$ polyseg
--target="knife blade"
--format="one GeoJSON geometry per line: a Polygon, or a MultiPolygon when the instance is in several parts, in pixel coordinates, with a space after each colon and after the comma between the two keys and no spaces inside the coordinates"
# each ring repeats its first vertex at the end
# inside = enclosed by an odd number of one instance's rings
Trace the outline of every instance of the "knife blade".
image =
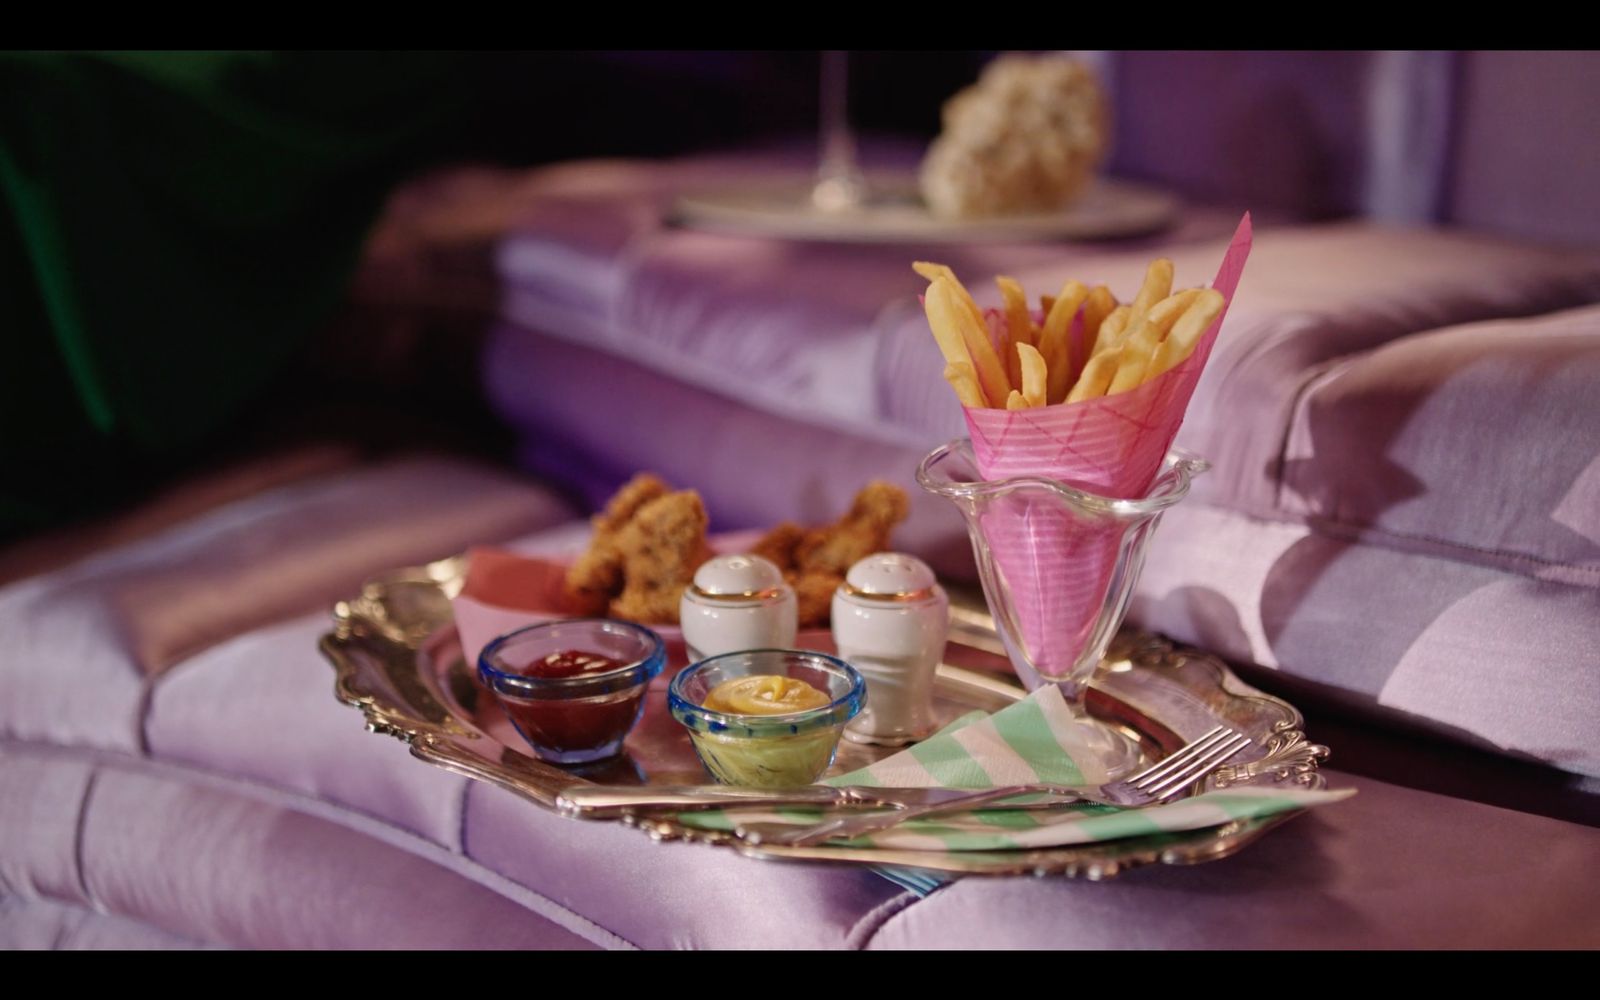
{"type": "MultiPolygon", "coordinates": [[[[688,811],[717,808],[763,808],[789,806],[813,806],[835,809],[894,809],[930,805],[970,797],[976,790],[938,787],[802,786],[775,789],[720,785],[692,786],[648,786],[622,787],[597,785],[568,788],[557,797],[556,808],[562,815],[587,819],[611,819],[637,812],[665,810],[688,811]]],[[[1051,803],[1060,804],[1062,800],[1057,796],[1051,803]]],[[[1018,788],[1019,795],[1031,789],[1018,788]]]]}

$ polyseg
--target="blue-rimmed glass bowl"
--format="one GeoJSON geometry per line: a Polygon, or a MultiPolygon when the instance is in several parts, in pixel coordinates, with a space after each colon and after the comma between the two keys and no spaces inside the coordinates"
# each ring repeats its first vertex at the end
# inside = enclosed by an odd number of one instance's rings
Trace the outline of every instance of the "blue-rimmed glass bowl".
{"type": "Polygon", "coordinates": [[[585,764],[615,755],[642,713],[646,688],[665,666],[666,648],[656,632],[633,623],[609,619],[571,619],[528,626],[497,638],[484,647],[478,659],[478,676],[495,695],[516,728],[541,759],[562,764],[585,764]],[[548,654],[575,651],[602,655],[621,664],[613,670],[569,677],[538,677],[529,675],[548,654]]]}
{"type": "Polygon", "coordinates": [[[866,700],[866,683],[860,674],[845,661],[822,653],[798,650],[760,649],[723,654],[700,661],[681,671],[668,688],[670,714],[689,730],[691,741],[704,766],[719,782],[758,787],[786,787],[814,783],[833,761],[843,727],[860,712],[866,700]],[[801,680],[829,696],[830,704],[809,710],[775,715],[731,714],[707,709],[702,705],[709,691],[728,680],[754,675],[777,675],[801,680]]]}

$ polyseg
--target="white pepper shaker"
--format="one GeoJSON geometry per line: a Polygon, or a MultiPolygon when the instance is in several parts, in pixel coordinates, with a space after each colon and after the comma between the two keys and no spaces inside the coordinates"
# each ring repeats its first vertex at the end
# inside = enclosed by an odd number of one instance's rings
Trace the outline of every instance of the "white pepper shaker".
{"type": "Polygon", "coordinates": [[[687,651],[692,662],[723,653],[762,648],[793,648],[797,632],[797,602],[793,589],[785,581],[778,567],[763,557],[747,554],[718,556],[701,565],[680,601],[680,620],[687,651]]]}
{"type": "Polygon", "coordinates": [[[933,680],[944,652],[949,624],[949,600],[928,565],[911,555],[881,552],[853,564],[831,601],[832,629],[839,655],[857,669],[868,682],[868,704],[846,729],[845,737],[859,743],[898,746],[924,739],[934,731],[933,680]]]}

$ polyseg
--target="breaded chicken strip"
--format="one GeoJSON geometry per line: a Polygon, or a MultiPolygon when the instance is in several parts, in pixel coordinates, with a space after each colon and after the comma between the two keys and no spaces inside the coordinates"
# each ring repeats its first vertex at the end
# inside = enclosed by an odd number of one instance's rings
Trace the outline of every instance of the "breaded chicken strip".
{"type": "Polygon", "coordinates": [[[802,574],[824,570],[842,576],[856,562],[868,555],[888,549],[891,530],[908,516],[908,497],[901,488],[883,481],[872,481],[857,494],[849,511],[836,524],[808,531],[797,547],[795,561],[802,574]]]}
{"type": "Polygon", "coordinates": [[[806,534],[806,529],[793,522],[786,521],[780,523],[759,539],[750,549],[750,553],[767,559],[788,575],[797,569],[796,550],[806,534]]]}
{"type": "Polygon", "coordinates": [[[594,533],[588,549],[568,570],[565,583],[566,595],[573,613],[593,616],[604,615],[610,603],[623,589],[623,556],[616,543],[617,536],[646,504],[667,494],[671,488],[662,480],[649,472],[636,475],[613,496],[604,509],[591,519],[594,533]]]}
{"type": "Polygon", "coordinates": [[[795,592],[797,601],[797,628],[804,629],[827,627],[830,621],[832,599],[835,591],[844,580],[844,576],[826,571],[815,571],[808,573],[793,573],[788,579],[795,592]]]}
{"type": "Polygon", "coordinates": [[[873,480],[857,494],[850,510],[837,523],[805,532],[794,545],[794,569],[786,573],[786,578],[795,589],[798,605],[798,624],[800,628],[816,628],[826,626],[830,620],[833,591],[842,583],[850,566],[869,555],[888,549],[891,530],[907,516],[909,503],[903,489],[885,482],[873,480]]]}
{"type": "Polygon", "coordinates": [[[645,504],[616,536],[615,544],[623,559],[623,591],[610,604],[610,616],[645,623],[678,623],[679,603],[685,588],[692,582],[696,570],[711,556],[706,536],[708,519],[700,496],[688,490],[661,496],[645,504]]]}

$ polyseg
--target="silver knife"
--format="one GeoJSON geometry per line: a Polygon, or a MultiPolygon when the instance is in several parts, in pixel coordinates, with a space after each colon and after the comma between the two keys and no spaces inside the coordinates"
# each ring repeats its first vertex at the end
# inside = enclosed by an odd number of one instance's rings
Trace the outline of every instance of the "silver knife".
{"type": "MultiPolygon", "coordinates": [[[[612,819],[637,812],[657,810],[688,811],[717,808],[759,808],[789,806],[812,806],[826,808],[896,809],[936,804],[973,796],[975,789],[912,787],[833,786],[817,785],[772,789],[722,785],[690,786],[646,786],[624,787],[592,785],[568,788],[558,795],[555,808],[563,815],[588,819],[612,819]]],[[[1047,803],[1058,806],[1063,800],[1059,795],[1047,803]]],[[[1061,793],[1071,800],[1071,789],[1062,789],[1061,793]]],[[[1032,789],[1018,788],[1019,794],[1032,789]]]]}

